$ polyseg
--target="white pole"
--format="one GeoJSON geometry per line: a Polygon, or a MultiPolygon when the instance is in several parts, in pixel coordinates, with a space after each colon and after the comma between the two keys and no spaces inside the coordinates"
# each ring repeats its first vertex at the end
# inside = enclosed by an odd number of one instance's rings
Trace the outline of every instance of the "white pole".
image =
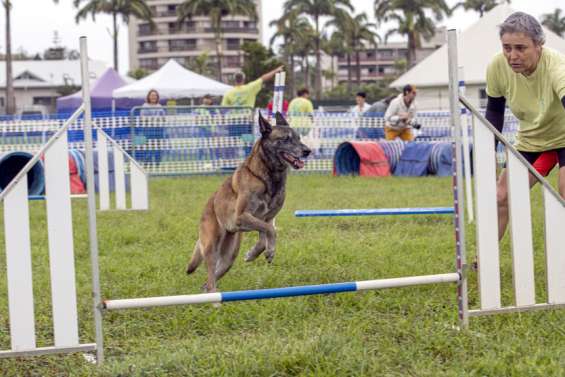
{"type": "MultiPolygon", "coordinates": [[[[461,124],[463,140],[463,150],[464,158],[463,156],[464,169],[467,211],[468,218],[468,222],[471,223],[474,221],[473,204],[473,197],[471,177],[470,154],[469,142],[468,127],[469,114],[464,106],[461,106],[462,114],[462,120],[461,124]]],[[[464,68],[460,65],[459,70],[459,95],[465,96],[464,68]]]]}
{"type": "Polygon", "coordinates": [[[278,106],[278,110],[282,115],[284,108],[284,91],[286,75],[286,71],[285,73],[284,71],[280,73],[279,84],[278,93],[279,91],[278,100],[279,102],[278,106]]]}
{"type": "Polygon", "coordinates": [[[84,131],[88,201],[88,216],[90,248],[92,279],[92,286],[94,310],[95,333],[97,357],[97,363],[102,364],[104,360],[103,347],[102,314],[99,274],[98,247],[97,237],[94,171],[92,132],[92,124],[90,94],[87,43],[87,39],[84,36],[80,38],[80,50],[82,81],[82,91],[84,110],[84,131]]]}
{"type": "Polygon", "coordinates": [[[462,191],[463,183],[462,175],[463,173],[462,162],[460,110],[459,101],[457,72],[458,68],[457,57],[457,31],[451,28],[448,33],[449,92],[450,110],[453,127],[453,133],[455,141],[455,165],[453,181],[455,220],[456,254],[457,270],[461,279],[458,285],[458,295],[459,315],[461,326],[465,328],[468,327],[468,316],[467,267],[466,256],[464,210],[464,196],[462,191]]]}

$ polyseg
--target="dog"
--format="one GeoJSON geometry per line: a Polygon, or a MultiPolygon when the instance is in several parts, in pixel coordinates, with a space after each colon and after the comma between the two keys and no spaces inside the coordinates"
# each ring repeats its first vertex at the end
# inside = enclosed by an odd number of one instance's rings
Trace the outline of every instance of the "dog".
{"type": "Polygon", "coordinates": [[[273,220],[283,206],[285,199],[286,182],[289,168],[300,169],[304,167],[304,159],[312,152],[300,139],[300,135],[290,126],[278,111],[275,116],[277,125],[273,127],[260,113],[258,122],[261,136],[254,145],[250,154],[231,176],[227,178],[216,192],[209,198],[202,215],[199,226],[199,237],[194,247],[193,253],[186,270],[187,274],[193,273],[204,259],[207,266],[207,280],[203,287],[206,292],[215,292],[217,281],[229,271],[239,252],[242,232],[259,231],[259,241],[245,254],[245,262],[254,261],[263,251],[268,262],[272,262],[275,255],[276,233],[273,220]]]}

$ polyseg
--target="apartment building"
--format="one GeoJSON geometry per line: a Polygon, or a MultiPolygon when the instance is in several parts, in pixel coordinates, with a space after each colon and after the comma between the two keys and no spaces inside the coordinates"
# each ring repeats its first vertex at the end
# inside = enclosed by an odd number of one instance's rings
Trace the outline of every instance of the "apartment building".
{"type": "MultiPolygon", "coordinates": [[[[170,59],[174,59],[184,66],[204,52],[207,52],[211,62],[216,64],[216,44],[214,32],[209,18],[205,16],[196,16],[179,24],[177,20],[177,8],[184,0],[148,0],[147,2],[153,11],[156,28],[151,28],[148,23],[132,18],[129,24],[129,53],[130,69],[142,68],[152,71],[158,69],[170,59]]],[[[255,0],[256,4],[257,20],[241,16],[228,16],[222,20],[223,32],[221,48],[222,58],[222,81],[230,82],[236,72],[240,71],[243,63],[243,54],[241,47],[245,41],[261,41],[263,31],[261,25],[261,0],[255,0]]]]}
{"type": "MultiPolygon", "coordinates": [[[[407,60],[408,51],[407,42],[394,42],[383,44],[378,44],[376,49],[367,49],[360,52],[360,58],[361,82],[366,83],[373,83],[390,77],[399,75],[399,62],[403,60],[407,60]]],[[[416,54],[415,65],[444,44],[446,40],[446,32],[445,28],[439,28],[434,36],[429,41],[422,40],[421,47],[416,50],[416,54]]],[[[347,66],[347,58],[345,55],[338,58],[338,83],[347,82],[348,78],[347,66]]],[[[352,54],[350,63],[351,75],[352,80],[356,80],[358,67],[355,54],[352,54]]]]}

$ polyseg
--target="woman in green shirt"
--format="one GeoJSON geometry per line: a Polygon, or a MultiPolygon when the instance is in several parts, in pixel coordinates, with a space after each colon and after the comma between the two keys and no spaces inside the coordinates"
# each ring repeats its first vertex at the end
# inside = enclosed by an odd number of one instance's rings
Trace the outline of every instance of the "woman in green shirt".
{"type": "MultiPolygon", "coordinates": [[[[559,163],[559,191],[561,196],[565,198],[565,55],[544,46],[545,37],[542,27],[534,17],[522,12],[514,12],[499,26],[502,51],[493,58],[487,69],[487,87],[486,91],[488,96],[486,117],[498,130],[502,132],[505,108],[506,104],[519,121],[516,148],[532,165],[543,152],[553,151],[557,154],[559,163]]],[[[497,193],[499,225],[499,239],[503,237],[508,221],[508,198],[507,175],[503,172],[498,182],[497,193]]],[[[536,183],[535,178],[530,174],[530,186],[536,183]]]]}

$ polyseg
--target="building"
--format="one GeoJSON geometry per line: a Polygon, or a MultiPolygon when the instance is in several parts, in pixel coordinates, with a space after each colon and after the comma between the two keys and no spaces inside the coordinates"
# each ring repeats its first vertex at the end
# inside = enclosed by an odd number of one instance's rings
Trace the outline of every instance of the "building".
{"type": "MultiPolygon", "coordinates": [[[[66,87],[78,90],[81,85],[81,73],[80,60],[21,60],[23,61],[12,61],[13,76],[16,104],[16,114],[25,111],[31,111],[45,113],[54,113],[56,108],[56,98],[62,95],[61,90],[66,87]]],[[[5,114],[6,94],[6,72],[5,61],[0,61],[0,114],[5,114]]],[[[90,79],[93,83],[108,67],[103,61],[89,60],[90,79]]]]}
{"type": "MultiPolygon", "coordinates": [[[[186,66],[194,59],[204,52],[208,52],[211,62],[215,63],[216,55],[216,43],[213,29],[209,18],[205,16],[196,16],[180,25],[177,21],[177,7],[184,1],[180,0],[147,0],[148,4],[151,8],[154,15],[153,20],[156,26],[152,29],[148,23],[134,18],[130,19],[129,28],[129,54],[130,70],[141,68],[151,71],[158,69],[170,59],[174,59],[181,64],[186,66]]],[[[262,33],[261,18],[261,0],[255,0],[257,5],[257,21],[241,16],[229,16],[222,21],[223,30],[221,50],[223,59],[222,64],[222,81],[230,82],[234,74],[241,69],[243,62],[243,53],[240,46],[247,41],[261,41],[262,33]]]]}
{"type": "MultiPolygon", "coordinates": [[[[458,63],[462,70],[460,77],[466,84],[465,95],[473,105],[481,107],[486,105],[486,70],[489,63],[496,54],[502,52],[498,27],[514,10],[505,4],[501,4],[493,9],[460,34],[458,38],[458,63]]],[[[447,44],[444,45],[389,85],[398,89],[407,84],[414,84],[418,89],[418,95],[417,100],[419,109],[432,110],[449,110],[447,44]]],[[[565,40],[546,28],[542,26],[546,37],[545,46],[561,52],[565,54],[565,40]]]]}
{"type": "MultiPolygon", "coordinates": [[[[378,44],[376,49],[367,49],[360,52],[360,65],[361,73],[360,75],[362,83],[372,83],[395,76],[399,74],[399,70],[403,68],[402,61],[406,62],[408,53],[407,42],[392,42],[384,44],[378,44]]],[[[428,41],[423,38],[421,47],[416,50],[416,64],[431,54],[445,43],[446,33],[445,28],[439,28],[433,38],[428,41]]],[[[348,81],[347,56],[343,55],[338,58],[338,73],[337,78],[340,84],[348,81]]],[[[352,53],[350,62],[351,78],[355,83],[357,76],[357,65],[355,53],[352,53]]]]}

